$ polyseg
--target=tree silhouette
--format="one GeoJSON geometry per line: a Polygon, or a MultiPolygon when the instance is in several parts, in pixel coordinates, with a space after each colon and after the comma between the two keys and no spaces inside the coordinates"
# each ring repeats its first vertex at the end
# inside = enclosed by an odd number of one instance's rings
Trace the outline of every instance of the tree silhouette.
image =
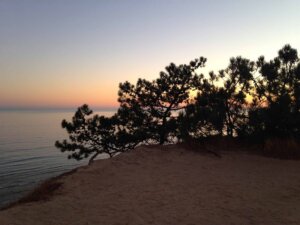
{"type": "Polygon", "coordinates": [[[181,65],[177,66],[172,63],[166,67],[166,72],[161,72],[159,78],[151,82],[140,78],[135,86],[127,82],[120,84],[119,97],[120,107],[126,110],[132,110],[141,119],[140,124],[141,129],[147,130],[147,139],[156,141],[160,144],[163,144],[167,141],[170,134],[175,133],[176,127],[176,122],[172,113],[172,112],[180,110],[186,107],[189,103],[189,94],[192,89],[197,87],[200,77],[196,72],[196,69],[205,65],[206,59],[201,57],[192,61],[191,61],[189,65],[181,65]]]}
{"type": "Polygon", "coordinates": [[[218,134],[220,135],[235,136],[243,131],[248,118],[247,109],[247,103],[246,98],[250,93],[253,88],[253,74],[255,70],[254,62],[240,57],[231,58],[230,63],[227,69],[219,71],[219,73],[210,72],[208,78],[203,78],[198,86],[198,94],[193,104],[187,108],[180,118],[188,125],[183,129],[190,129],[190,131],[185,130],[185,135],[191,133],[195,136],[206,136],[218,134]]]}
{"type": "Polygon", "coordinates": [[[178,135],[180,140],[188,140],[192,137],[194,138],[207,137],[213,135],[221,134],[224,126],[225,116],[225,107],[222,90],[213,83],[219,79],[214,73],[210,73],[210,79],[204,78],[202,79],[200,84],[198,87],[199,91],[193,102],[186,107],[184,111],[180,112],[178,119],[179,129],[178,135]]]}
{"type": "Polygon", "coordinates": [[[92,155],[89,161],[89,165],[99,154],[107,154],[111,157],[120,152],[124,152],[133,149],[138,143],[136,137],[125,128],[121,123],[117,114],[109,118],[109,117],[95,115],[91,118],[92,112],[87,105],[79,107],[72,119],[70,123],[65,120],[62,121],[62,127],[67,130],[69,136],[69,140],[58,141],[54,144],[63,152],[67,151],[71,152],[68,158],[72,158],[79,160],[87,158],[92,155]]]}
{"type": "Polygon", "coordinates": [[[300,64],[296,49],[292,49],[290,45],[285,45],[278,53],[279,56],[268,62],[265,61],[264,57],[260,57],[257,62],[257,66],[260,74],[256,81],[256,92],[253,98],[262,106],[250,109],[251,120],[250,122],[256,133],[264,133],[264,135],[287,137],[299,135],[300,130],[300,116],[299,118],[300,110],[300,64]]]}
{"type": "Polygon", "coordinates": [[[71,152],[70,158],[80,159],[90,157],[90,163],[99,154],[106,153],[111,157],[118,153],[130,150],[142,143],[157,143],[162,144],[173,141],[186,141],[192,138],[203,138],[216,135],[242,138],[258,138],[263,141],[268,137],[300,138],[300,62],[296,50],[289,45],[285,45],[278,53],[278,57],[266,62],[264,57],[260,57],[256,63],[241,57],[231,58],[227,68],[216,73],[211,71],[207,76],[198,73],[197,69],[205,66],[206,59],[201,57],[192,61],[188,64],[178,65],[172,63],[161,72],[158,78],[152,81],[141,79],[134,85],[127,81],[119,85],[118,99],[120,106],[116,114],[111,117],[93,115],[87,104],[79,107],[71,122],[63,120],[62,127],[66,129],[70,139],[56,142],[56,146],[62,150],[71,152]],[[192,100],[190,95],[191,91],[196,91],[197,95],[192,100]]]}

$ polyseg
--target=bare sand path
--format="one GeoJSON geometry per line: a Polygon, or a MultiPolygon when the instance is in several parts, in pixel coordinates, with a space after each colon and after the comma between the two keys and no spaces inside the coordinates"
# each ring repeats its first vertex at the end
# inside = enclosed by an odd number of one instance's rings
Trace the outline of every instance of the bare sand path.
{"type": "Polygon", "coordinates": [[[92,166],[80,168],[73,174],[60,178],[63,185],[58,189],[50,200],[23,204],[8,209],[0,212],[0,225],[95,225],[99,224],[108,225],[145,225],[149,224],[166,225],[182,224],[187,225],[197,224],[210,225],[246,225],[250,224],[273,225],[300,225],[300,161],[288,161],[266,158],[241,152],[222,152],[223,157],[219,159],[210,155],[205,155],[181,149],[175,146],[168,146],[163,150],[157,147],[141,147],[129,153],[120,155],[112,159],[96,161],[92,166]]]}

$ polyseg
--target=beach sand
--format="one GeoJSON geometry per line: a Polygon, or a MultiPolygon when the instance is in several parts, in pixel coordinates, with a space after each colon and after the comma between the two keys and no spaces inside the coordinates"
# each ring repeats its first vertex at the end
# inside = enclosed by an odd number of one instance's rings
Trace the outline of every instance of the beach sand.
{"type": "Polygon", "coordinates": [[[273,159],[238,151],[221,151],[222,159],[209,154],[202,154],[182,149],[177,146],[151,147],[140,147],[133,151],[119,155],[112,159],[100,160],[95,161],[91,166],[82,167],[73,173],[56,179],[61,185],[48,200],[18,204],[5,210],[0,211],[0,225],[92,225],[96,224],[111,225],[145,225],[149,224],[166,225],[182,224],[187,225],[197,224],[210,225],[248,225],[252,224],[271,225],[300,224],[300,161],[273,159]]]}

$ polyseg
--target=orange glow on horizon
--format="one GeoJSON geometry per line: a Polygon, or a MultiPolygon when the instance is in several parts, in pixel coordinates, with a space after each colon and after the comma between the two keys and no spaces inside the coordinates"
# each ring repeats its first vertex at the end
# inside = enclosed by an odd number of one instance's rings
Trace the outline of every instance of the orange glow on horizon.
{"type": "Polygon", "coordinates": [[[35,107],[60,108],[77,107],[83,104],[87,104],[92,107],[103,108],[113,108],[118,107],[117,97],[117,87],[113,88],[112,85],[99,85],[99,87],[95,87],[98,85],[91,85],[89,86],[85,86],[82,88],[75,86],[56,87],[56,91],[51,91],[51,87],[44,86],[42,87],[31,87],[31,89],[35,91],[30,91],[19,89],[17,91],[11,92],[0,93],[0,100],[1,106],[8,107],[35,107]]]}

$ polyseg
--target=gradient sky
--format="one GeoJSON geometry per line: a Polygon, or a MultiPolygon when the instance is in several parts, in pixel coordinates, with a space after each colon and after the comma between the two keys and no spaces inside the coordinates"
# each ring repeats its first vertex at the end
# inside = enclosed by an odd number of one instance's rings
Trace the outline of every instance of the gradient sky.
{"type": "Polygon", "coordinates": [[[73,0],[0,0],[0,108],[59,107],[75,107],[87,102],[93,107],[110,107],[117,106],[117,97],[118,83],[127,80],[134,82],[140,77],[153,80],[171,61],[177,64],[187,63],[200,55],[208,58],[207,66],[204,71],[224,69],[227,65],[230,57],[239,55],[255,60],[261,55],[265,55],[267,59],[273,58],[284,44],[289,43],[300,51],[300,0],[235,0],[222,1],[162,0],[135,1],[117,0],[83,0],[79,1],[73,0]]]}

